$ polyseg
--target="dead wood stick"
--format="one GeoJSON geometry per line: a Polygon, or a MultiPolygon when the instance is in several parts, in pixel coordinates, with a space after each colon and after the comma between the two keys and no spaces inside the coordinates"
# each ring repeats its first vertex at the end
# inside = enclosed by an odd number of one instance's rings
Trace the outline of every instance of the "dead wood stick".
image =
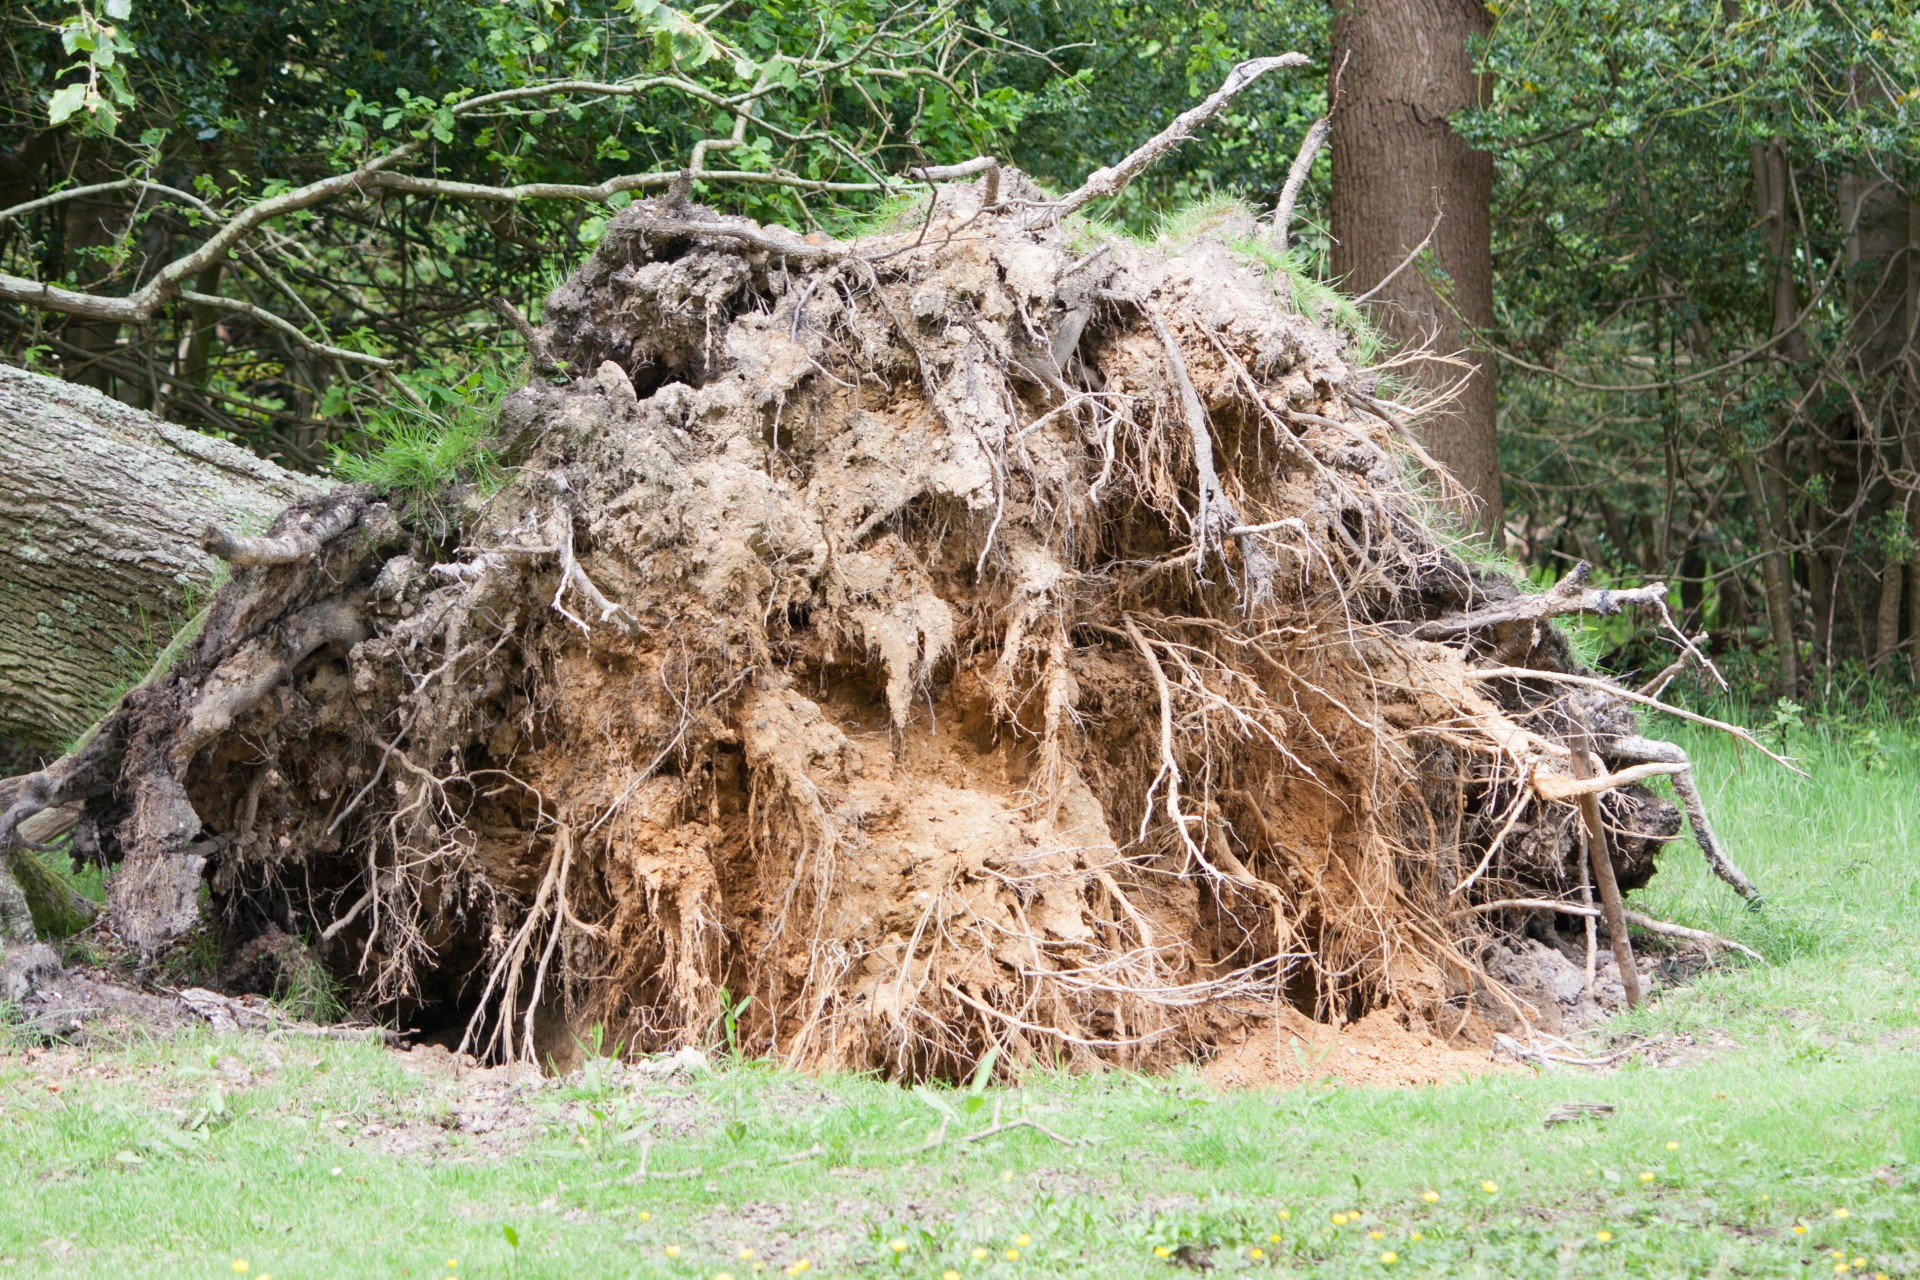
{"type": "Polygon", "coordinates": [[[1170,125],[1113,166],[1096,169],[1078,189],[1043,207],[1038,214],[1050,222],[1075,212],[1095,199],[1115,195],[1126,187],[1132,179],[1219,112],[1235,96],[1267,71],[1310,65],[1309,57],[1296,52],[1272,57],[1257,58],[1235,65],[1220,88],[1199,104],[1176,117],[1170,125]]]}
{"type": "Polygon", "coordinates": [[[1487,913],[1499,910],[1514,909],[1546,910],[1584,917],[1597,917],[1601,914],[1599,910],[1586,906],[1548,899],[1521,898],[1517,899],[1504,899],[1475,904],[1455,910],[1449,914],[1455,916],[1487,913]]]}
{"type": "Polygon", "coordinates": [[[521,336],[534,372],[546,375],[565,374],[564,366],[554,360],[543,338],[520,310],[509,300],[501,295],[490,299],[494,310],[521,336]]]}
{"type": "Polygon", "coordinates": [[[1675,794],[1680,800],[1696,843],[1713,873],[1749,903],[1749,910],[1760,910],[1764,900],[1756,887],[1740,868],[1729,858],[1713,830],[1702,798],[1692,776],[1690,758],[1675,744],[1635,735],[1615,738],[1610,745],[1612,753],[1625,759],[1666,763],[1677,767],[1671,776],[1675,794]]]}
{"type": "Polygon", "coordinates": [[[1318,153],[1330,135],[1331,127],[1329,117],[1320,117],[1308,130],[1287,175],[1274,213],[1273,238],[1278,248],[1284,251],[1289,246],[1289,231],[1298,197],[1308,177],[1318,153]]]}
{"type": "Polygon", "coordinates": [[[1627,607],[1664,603],[1667,587],[1660,581],[1625,590],[1587,589],[1583,586],[1590,567],[1584,560],[1550,591],[1537,595],[1524,595],[1488,608],[1476,609],[1423,623],[1409,633],[1414,640],[1434,641],[1523,622],[1532,623],[1576,613],[1590,613],[1608,617],[1619,614],[1627,607]]]}
{"type": "Polygon", "coordinates": [[[970,1143],[980,1141],[1019,1128],[1030,1128],[1064,1146],[1073,1147],[1084,1145],[1082,1140],[1066,1137],[1033,1120],[1023,1118],[1004,1122],[996,1122],[985,1129],[964,1137],[963,1141],[970,1143]]]}
{"type": "MultiPolygon", "coordinates": [[[[1587,792],[1579,795],[1578,804],[1586,830],[1586,843],[1628,1008],[1635,1009],[1641,1004],[1642,996],[1630,940],[1627,933],[1625,912],[1612,862],[1608,837],[1599,807],[1597,793],[1587,792]]],[[[1582,726],[1569,752],[1575,776],[1584,779],[1593,777],[1595,767],[1587,754],[1590,736],[1582,726]]]]}
{"type": "Polygon", "coordinates": [[[304,525],[277,535],[253,537],[237,535],[209,523],[203,531],[200,544],[209,554],[238,567],[301,563],[315,557],[327,543],[347,531],[361,515],[362,503],[357,498],[329,507],[304,525]]]}
{"type": "Polygon", "coordinates": [[[1738,951],[1755,960],[1764,960],[1760,953],[1738,942],[1710,932],[1655,919],[1641,913],[1628,911],[1625,916],[1629,923],[1658,935],[1680,938],[1738,951]]]}

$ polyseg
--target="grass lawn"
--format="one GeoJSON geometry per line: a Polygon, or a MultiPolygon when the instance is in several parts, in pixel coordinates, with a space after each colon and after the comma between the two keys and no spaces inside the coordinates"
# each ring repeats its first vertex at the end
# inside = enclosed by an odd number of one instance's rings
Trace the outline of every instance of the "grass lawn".
{"type": "Polygon", "coordinates": [[[1800,780],[1722,742],[1687,735],[1728,848],[1767,893],[1767,910],[1754,916],[1681,845],[1634,904],[1651,913],[1728,934],[1764,952],[1768,965],[1723,968],[1604,1030],[1608,1039],[1666,1034],[1663,1064],[1498,1074],[1442,1087],[1388,1091],[1322,1085],[1280,1093],[1218,1092],[1194,1077],[1031,1077],[1020,1087],[924,1096],[868,1079],[809,1079],[751,1064],[689,1079],[609,1071],[512,1093],[492,1074],[356,1043],[196,1033],[97,1049],[0,1049],[0,1276],[232,1276],[244,1260],[251,1276],[745,1277],[803,1271],[816,1276],[1177,1276],[1200,1264],[1225,1274],[1704,1277],[1920,1273],[1920,740],[1885,732],[1795,740],[1814,776],[1800,780]],[[1612,1102],[1615,1114],[1545,1129],[1545,1114],[1564,1100],[1612,1102]],[[1076,1146],[1023,1126],[980,1138],[995,1116],[1033,1119],[1076,1146]],[[957,1115],[935,1147],[941,1106],[957,1115]]]}

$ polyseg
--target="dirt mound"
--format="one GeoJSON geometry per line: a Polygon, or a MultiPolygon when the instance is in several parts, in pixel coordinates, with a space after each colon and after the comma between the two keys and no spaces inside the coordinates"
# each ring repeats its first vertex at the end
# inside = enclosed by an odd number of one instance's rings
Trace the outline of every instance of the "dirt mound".
{"type": "Polygon", "coordinates": [[[1599,793],[1621,883],[1642,883],[1679,815],[1634,782],[1675,770],[1604,683],[1550,676],[1579,670],[1551,615],[1656,600],[1569,584],[1540,597],[1461,559],[1410,474],[1405,414],[1300,297],[1256,226],[1229,214],[1181,242],[1142,246],[1058,213],[1012,172],[943,188],[896,230],[838,243],[656,200],[631,205],[547,308],[537,377],[503,406],[497,442],[509,482],[454,494],[435,520],[354,490],[291,510],[265,539],[210,538],[239,567],[182,667],[138,691],[77,756],[25,787],[15,811],[80,801],[86,846],[123,865],[112,884],[120,933],[156,950],[193,923],[203,874],[231,941],[277,929],[309,943],[358,998],[497,1058],[560,1055],[587,1024],[636,1049],[736,1036],[744,1048],[810,1066],[958,1075],[996,1045],[1006,1060],[1168,1065],[1271,1030],[1271,1011],[1455,1030],[1475,1001],[1513,1004],[1474,956],[1543,898],[1577,903],[1586,882],[1572,799],[1599,793]],[[1564,735],[1591,730],[1610,775],[1585,783],[1564,735]]]}

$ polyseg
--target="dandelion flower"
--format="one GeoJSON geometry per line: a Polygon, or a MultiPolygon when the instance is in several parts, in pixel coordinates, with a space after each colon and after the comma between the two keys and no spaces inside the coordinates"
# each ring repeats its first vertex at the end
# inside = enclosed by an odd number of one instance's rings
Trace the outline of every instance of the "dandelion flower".
{"type": "Polygon", "coordinates": [[[1258,1247],[1254,1247],[1249,1250],[1248,1256],[1252,1259],[1256,1261],[1264,1259],[1266,1255],[1264,1250],[1258,1247]]]}
{"type": "Polygon", "coordinates": [[[646,1210],[640,1210],[637,1216],[639,1220],[643,1222],[651,1220],[651,1212],[646,1210]]]}
{"type": "Polygon", "coordinates": [[[681,1247],[677,1245],[670,1245],[664,1250],[669,1258],[676,1258],[680,1256],[681,1251],[681,1247]]]}
{"type": "Polygon", "coordinates": [[[1606,1243],[1613,1239],[1613,1234],[1609,1231],[1601,1230],[1596,1233],[1596,1240],[1602,1243],[1606,1243]]]}
{"type": "Polygon", "coordinates": [[[942,1280],[962,1280],[960,1273],[955,1270],[949,1269],[942,1273],[942,1280]]]}
{"type": "Polygon", "coordinates": [[[734,1280],[731,1272],[722,1272],[716,1273],[714,1280],[734,1280]]]}
{"type": "Polygon", "coordinates": [[[1844,1260],[1847,1256],[1845,1250],[1832,1250],[1830,1256],[1836,1260],[1844,1260]]]}
{"type": "Polygon", "coordinates": [[[1368,1231],[1369,1238],[1376,1240],[1384,1238],[1384,1232],[1377,1230],[1368,1231]]]}
{"type": "Polygon", "coordinates": [[[971,1258],[976,1261],[981,1261],[987,1259],[990,1255],[990,1251],[983,1247],[975,1247],[970,1254],[971,1258]]]}
{"type": "Polygon", "coordinates": [[[1868,1264],[1868,1260],[1862,1256],[1856,1257],[1852,1260],[1852,1266],[1857,1269],[1863,1269],[1868,1264]]]}
{"type": "Polygon", "coordinates": [[[1020,1256],[1020,1251],[1016,1248],[1009,1248],[1003,1251],[1003,1256],[1009,1261],[1017,1261],[1020,1256]]]}
{"type": "Polygon", "coordinates": [[[1170,1256],[1172,1252],[1171,1248],[1167,1246],[1156,1246],[1153,1251],[1156,1257],[1164,1259],[1170,1256]]]}
{"type": "Polygon", "coordinates": [[[1850,1216],[1850,1211],[1844,1207],[1837,1207],[1833,1210],[1832,1217],[1844,1219],[1850,1216]]]}
{"type": "Polygon", "coordinates": [[[750,1247],[742,1246],[737,1253],[737,1257],[743,1261],[752,1259],[754,1255],[754,1250],[750,1247]]]}
{"type": "Polygon", "coordinates": [[[1284,1209],[1278,1210],[1278,1217],[1284,1221],[1290,1219],[1290,1211],[1284,1209]]]}
{"type": "Polygon", "coordinates": [[[1490,1179],[1485,1181],[1481,1184],[1482,1190],[1488,1194],[1495,1194],[1498,1190],[1498,1184],[1494,1181],[1490,1179]]]}
{"type": "Polygon", "coordinates": [[[232,1271],[237,1274],[245,1274],[249,1269],[250,1265],[246,1259],[235,1259],[231,1265],[232,1271]]]}
{"type": "Polygon", "coordinates": [[[1430,1189],[1422,1193],[1421,1199],[1428,1204],[1436,1203],[1441,1198],[1438,1192],[1430,1189]]]}
{"type": "Polygon", "coordinates": [[[1269,1243],[1279,1243],[1281,1240],[1281,1236],[1277,1233],[1269,1233],[1269,1243]]]}
{"type": "Polygon", "coordinates": [[[1639,1176],[1639,1180],[1643,1183],[1649,1183],[1653,1181],[1656,1175],[1650,1171],[1643,1171],[1639,1176]]]}
{"type": "Polygon", "coordinates": [[[1799,1235],[1805,1235],[1808,1229],[1805,1225],[1794,1225],[1793,1230],[1794,1234],[1799,1235]]]}
{"type": "Polygon", "coordinates": [[[1387,1265],[1392,1265],[1398,1261],[1398,1254],[1390,1250],[1384,1251],[1379,1255],[1380,1263],[1387,1265]]]}
{"type": "Polygon", "coordinates": [[[908,1242],[904,1239],[897,1238],[889,1243],[890,1249],[896,1254],[904,1252],[908,1246],[908,1242]]]}
{"type": "Polygon", "coordinates": [[[1836,1274],[1845,1274],[1850,1270],[1847,1262],[1843,1260],[1834,1264],[1833,1271],[1836,1274]]]}
{"type": "Polygon", "coordinates": [[[1417,1242],[1423,1238],[1423,1234],[1417,1231],[1410,1234],[1410,1240],[1417,1242]]]}
{"type": "Polygon", "coordinates": [[[1330,1220],[1334,1225],[1345,1225],[1348,1219],[1346,1214],[1337,1212],[1331,1215],[1330,1220]]]}
{"type": "Polygon", "coordinates": [[[1013,1175],[1012,1170],[1003,1170],[1002,1175],[1001,1175],[1003,1183],[1011,1182],[1013,1175]]]}
{"type": "Polygon", "coordinates": [[[1669,1140],[1665,1145],[1665,1149],[1669,1151],[1674,1151],[1679,1149],[1680,1144],[1676,1141],[1669,1140]]]}
{"type": "Polygon", "coordinates": [[[1017,1236],[1014,1243],[1021,1248],[1025,1248],[1031,1244],[1031,1236],[1025,1233],[1023,1233],[1017,1236]]]}
{"type": "Polygon", "coordinates": [[[449,1270],[457,1268],[458,1264],[457,1258],[447,1258],[446,1265],[449,1270]]]}

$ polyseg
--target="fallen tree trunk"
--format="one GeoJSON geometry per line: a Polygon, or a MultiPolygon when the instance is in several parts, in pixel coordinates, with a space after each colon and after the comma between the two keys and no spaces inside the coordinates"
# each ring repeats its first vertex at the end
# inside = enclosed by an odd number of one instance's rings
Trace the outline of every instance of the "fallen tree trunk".
{"type": "Polygon", "coordinates": [[[200,548],[201,531],[209,522],[248,531],[265,528],[290,502],[317,491],[319,483],[263,461],[234,445],[154,418],[96,391],[0,364],[0,625],[0,738],[49,749],[72,739],[102,715],[118,692],[140,678],[173,635],[212,595],[218,561],[200,548]]]}
{"type": "Polygon", "coordinates": [[[944,187],[907,229],[837,244],[664,201],[640,201],[611,220],[595,255],[549,300],[540,346],[570,381],[533,380],[503,406],[496,440],[506,486],[456,488],[418,512],[354,489],[300,502],[258,540],[211,538],[237,565],[178,668],[132,693],[79,753],[12,787],[0,839],[50,806],[80,806],[90,841],[112,862],[115,927],[151,954],[193,925],[203,875],[227,940],[304,935],[364,1005],[453,1032],[483,1055],[545,1060],[590,1022],[638,1049],[701,1040],[749,994],[738,1045],[803,1065],[962,1075],[983,1056],[1162,1066],[1204,1054],[1284,1003],[1336,1022],[1388,1007],[1452,1033],[1482,997],[1525,1011],[1478,963],[1483,943],[1541,903],[1576,902],[1587,881],[1574,807],[1597,796],[1619,885],[1644,884],[1680,815],[1639,783],[1685,766],[1640,736],[1631,695],[1581,671],[1555,615],[1658,605],[1663,594],[1587,591],[1583,569],[1544,599],[1458,557],[1403,469],[1401,413],[1265,268],[1252,221],[1145,248],[1074,220],[1017,172],[996,169],[979,183],[944,187]],[[1565,739],[1586,725],[1602,768],[1581,779],[1565,739]]]}

